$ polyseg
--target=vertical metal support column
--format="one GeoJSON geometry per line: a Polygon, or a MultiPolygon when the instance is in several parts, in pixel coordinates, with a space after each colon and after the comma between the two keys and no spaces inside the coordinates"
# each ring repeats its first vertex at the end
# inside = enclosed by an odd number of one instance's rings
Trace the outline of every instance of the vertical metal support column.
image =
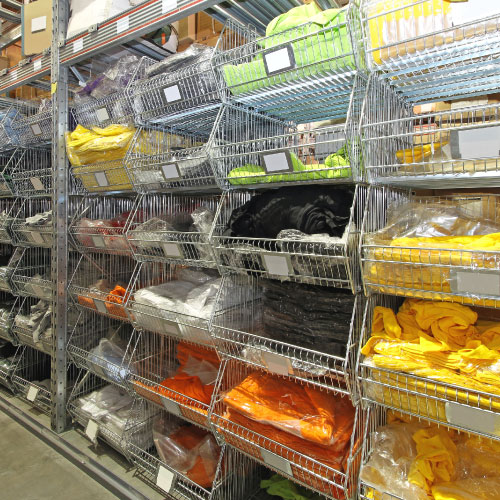
{"type": "Polygon", "coordinates": [[[66,398],[67,394],[67,365],[66,346],[68,325],[67,318],[68,232],[68,194],[69,190],[67,161],[65,149],[65,134],[68,124],[68,69],[59,65],[59,44],[65,37],[68,14],[67,10],[68,0],[53,0],[53,33],[51,53],[51,80],[53,127],[52,156],[53,176],[53,196],[54,244],[52,250],[52,282],[56,284],[53,299],[53,312],[52,317],[54,337],[52,364],[52,404],[51,423],[54,431],[61,432],[65,430],[67,426],[66,398]]]}

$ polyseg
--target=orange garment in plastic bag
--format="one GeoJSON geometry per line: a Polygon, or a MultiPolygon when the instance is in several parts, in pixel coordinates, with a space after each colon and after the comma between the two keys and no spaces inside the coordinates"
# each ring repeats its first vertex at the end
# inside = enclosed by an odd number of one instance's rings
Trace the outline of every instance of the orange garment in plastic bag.
{"type": "Polygon", "coordinates": [[[115,304],[122,306],[128,297],[126,289],[119,285],[116,285],[114,289],[109,293],[106,299],[107,300],[106,304],[105,304],[109,314],[115,316],[128,317],[123,307],[119,307],[114,305],[115,304]]]}

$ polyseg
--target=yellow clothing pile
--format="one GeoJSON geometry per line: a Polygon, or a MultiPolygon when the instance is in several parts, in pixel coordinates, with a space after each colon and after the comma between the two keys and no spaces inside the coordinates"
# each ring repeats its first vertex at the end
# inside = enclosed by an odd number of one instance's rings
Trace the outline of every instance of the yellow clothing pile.
{"type": "Polygon", "coordinates": [[[370,377],[380,383],[367,384],[368,394],[378,401],[418,414],[446,421],[445,403],[435,398],[462,402],[500,412],[500,397],[497,400],[467,392],[468,389],[500,396],[500,323],[480,320],[476,312],[468,307],[459,304],[412,299],[406,299],[396,315],[392,309],[376,306],[373,315],[371,336],[360,352],[365,356],[364,365],[372,367],[370,377]],[[402,375],[401,372],[464,388],[460,390],[402,375]],[[422,397],[410,392],[421,393],[422,397]],[[379,368],[385,371],[380,371],[372,368],[379,368]],[[424,396],[431,395],[432,400],[424,396]]]}

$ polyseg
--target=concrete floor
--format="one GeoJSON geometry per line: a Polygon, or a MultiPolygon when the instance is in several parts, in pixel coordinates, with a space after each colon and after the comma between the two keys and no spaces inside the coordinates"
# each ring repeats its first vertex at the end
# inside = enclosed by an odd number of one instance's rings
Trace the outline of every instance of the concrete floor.
{"type": "Polygon", "coordinates": [[[50,447],[36,437],[22,426],[0,411],[0,482],[1,486],[0,499],[5,500],[55,500],[65,498],[76,500],[110,500],[116,497],[50,447]]]}

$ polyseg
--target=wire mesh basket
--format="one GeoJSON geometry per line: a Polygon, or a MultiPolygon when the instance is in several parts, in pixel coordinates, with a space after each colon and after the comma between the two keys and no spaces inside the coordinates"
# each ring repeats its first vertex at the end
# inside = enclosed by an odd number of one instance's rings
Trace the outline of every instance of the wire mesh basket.
{"type": "Polygon", "coordinates": [[[48,198],[36,198],[24,200],[11,226],[14,244],[18,246],[41,248],[39,247],[51,248],[53,243],[52,201],[48,198]]]}
{"type": "Polygon", "coordinates": [[[139,335],[128,324],[86,311],[80,314],[69,339],[67,347],[68,353],[75,365],[83,370],[87,370],[110,383],[120,386],[127,390],[128,388],[127,379],[129,375],[131,359],[129,354],[134,352],[139,335]]]}
{"type": "Polygon", "coordinates": [[[49,416],[51,411],[51,360],[50,356],[28,346],[20,347],[20,355],[18,359],[12,375],[12,382],[16,395],[49,416]]]}
{"type": "Polygon", "coordinates": [[[227,21],[219,40],[212,61],[221,93],[228,99],[242,103],[255,109],[298,122],[306,122],[346,115],[357,69],[365,67],[361,38],[360,15],[357,1],[351,1],[346,9],[325,11],[321,14],[311,5],[303,15],[305,22],[285,30],[279,27],[279,21],[269,26],[265,37],[260,37],[254,27],[242,25],[231,20],[227,21]]]}
{"type": "Polygon", "coordinates": [[[16,365],[25,347],[21,346],[16,347],[14,344],[0,340],[0,384],[8,389],[12,392],[14,392],[15,388],[12,382],[12,376],[16,365]]]}
{"type": "MultiPolygon", "coordinates": [[[[243,233],[252,230],[252,224],[260,219],[260,214],[254,213],[250,201],[257,195],[246,192],[232,192],[224,194],[218,209],[211,238],[211,242],[220,271],[225,274],[232,272],[269,278],[350,289],[354,294],[359,287],[357,255],[356,248],[358,243],[362,214],[368,187],[364,185],[358,184],[355,189],[348,223],[345,225],[342,237],[332,238],[324,234],[307,235],[299,231],[288,230],[278,233],[278,238],[260,238],[240,236],[229,236],[232,232],[243,233]]],[[[297,202],[301,200],[302,192],[297,186],[297,202]]],[[[293,214],[292,210],[287,205],[286,214],[293,214]]],[[[328,208],[325,218],[329,218],[332,213],[328,208]]],[[[276,218],[281,217],[281,213],[275,212],[276,218]]],[[[318,213],[324,209],[319,207],[318,213]]],[[[265,227],[259,222],[260,228],[265,227]]]]}
{"type": "Polygon", "coordinates": [[[219,294],[218,301],[210,330],[219,353],[225,357],[243,362],[250,366],[295,379],[301,383],[345,394],[356,400],[356,383],[354,379],[358,342],[364,310],[364,299],[362,295],[352,296],[345,290],[336,291],[329,288],[285,283],[240,276],[224,276],[223,281],[223,293],[219,294]]]}
{"type": "Polygon", "coordinates": [[[139,397],[146,399],[170,413],[201,427],[209,429],[208,411],[220,361],[215,349],[205,348],[156,333],[142,331],[133,357],[134,361],[131,367],[130,382],[132,388],[139,397]],[[183,371],[190,356],[194,359],[197,366],[191,365],[189,372],[199,378],[191,389],[184,381],[186,375],[183,371]]]}
{"type": "Polygon", "coordinates": [[[215,268],[216,264],[209,239],[214,217],[221,195],[184,196],[152,194],[142,196],[137,199],[131,219],[135,220],[141,220],[143,223],[127,230],[127,238],[135,259],[140,262],[161,262],[211,268],[215,268]]]}
{"type": "MultiPolygon", "coordinates": [[[[159,491],[173,498],[186,498],[199,500],[226,499],[248,499],[251,493],[258,488],[259,477],[256,464],[243,455],[232,449],[224,447],[219,449],[208,435],[198,429],[194,430],[179,419],[165,411],[161,411],[152,406],[149,411],[148,428],[150,440],[147,446],[140,446],[133,442],[135,432],[133,428],[127,435],[132,439],[127,447],[132,463],[137,467],[139,476],[159,491]],[[189,467],[182,463],[183,456],[189,454],[191,450],[178,450],[179,457],[166,454],[167,462],[163,461],[156,448],[153,439],[154,427],[169,433],[162,434],[158,433],[160,442],[163,437],[166,441],[165,453],[169,444],[174,443],[176,438],[182,440],[182,432],[192,434],[203,440],[201,446],[205,449],[210,448],[211,453],[204,457],[205,471],[204,475],[197,474],[193,467],[189,467]]],[[[199,455],[205,455],[200,446],[199,455]]]]}
{"type": "Polygon", "coordinates": [[[52,195],[52,160],[51,156],[52,152],[50,147],[41,146],[26,148],[18,148],[17,152],[18,158],[11,171],[11,181],[13,186],[13,190],[16,196],[28,198],[43,196],[48,197],[52,195]]]}
{"type": "Polygon", "coordinates": [[[14,345],[18,345],[18,341],[13,331],[14,319],[19,310],[21,299],[14,297],[9,293],[0,291],[0,338],[13,344],[14,345]]]}
{"type": "Polygon", "coordinates": [[[346,135],[350,127],[343,125],[312,127],[297,127],[292,124],[241,107],[225,106],[217,122],[213,153],[214,170],[221,189],[236,189],[244,187],[273,187],[277,185],[328,182],[350,182],[354,177],[350,160],[353,156],[352,147],[357,140],[346,135]]]}
{"type": "MultiPolygon", "coordinates": [[[[53,292],[55,285],[51,279],[51,250],[43,248],[27,248],[22,250],[10,277],[10,285],[14,294],[24,296],[38,298],[47,301],[51,301],[53,292]]],[[[8,265],[14,264],[11,260],[8,265]]]]}
{"type": "Polygon", "coordinates": [[[174,191],[185,190],[196,191],[202,189],[213,189],[217,187],[209,156],[213,139],[214,127],[217,118],[221,112],[220,105],[177,120],[171,120],[168,125],[161,128],[141,128],[137,130],[132,140],[126,156],[125,163],[128,174],[136,191],[144,193],[155,191],[174,191]]]}
{"type": "Polygon", "coordinates": [[[500,260],[498,252],[490,249],[495,247],[481,242],[481,234],[496,233],[499,219],[500,196],[496,195],[480,194],[471,194],[440,196],[410,196],[410,192],[377,186],[371,186],[362,231],[361,248],[362,271],[366,292],[378,292],[434,300],[442,300],[487,307],[499,307],[500,293],[498,286],[500,260]],[[448,234],[476,234],[469,224],[477,223],[479,236],[465,236],[464,245],[457,243],[457,238],[449,236],[449,243],[443,238],[423,238],[415,237],[400,239],[400,231],[404,230],[401,223],[417,214],[421,217],[421,231],[448,234]]]}
{"type": "Polygon", "coordinates": [[[52,123],[52,103],[51,99],[42,99],[38,101],[34,100],[25,102],[25,106],[23,110],[24,114],[21,119],[14,120],[12,124],[12,128],[16,136],[20,137],[20,144],[24,146],[30,146],[38,144],[48,143],[52,142],[52,134],[53,130],[52,123]]]}
{"type": "Polygon", "coordinates": [[[19,247],[10,248],[6,245],[0,245],[0,261],[3,265],[0,268],[0,290],[6,292],[13,294],[16,294],[16,290],[12,283],[12,275],[24,253],[26,249],[19,247]]]}
{"type": "MultiPolygon", "coordinates": [[[[362,439],[365,423],[364,410],[352,408],[349,399],[331,395],[338,400],[339,405],[350,405],[350,413],[348,429],[343,439],[345,446],[337,445],[343,449],[339,456],[332,446],[316,444],[298,436],[303,435],[299,427],[294,430],[295,424],[284,423],[284,428],[279,422],[279,417],[274,421],[258,422],[246,417],[234,410],[229,412],[225,400],[227,393],[243,381],[247,376],[259,373],[245,365],[233,360],[223,362],[216,385],[210,417],[217,434],[226,444],[235,448],[285,477],[332,499],[356,498],[358,472],[361,460],[362,439]],[[288,431],[281,430],[288,427],[288,431]]],[[[276,411],[281,412],[280,399],[282,395],[277,392],[276,411]]],[[[297,390],[301,392],[302,384],[296,383],[297,390]]],[[[290,393],[288,397],[301,397],[290,393]]],[[[276,378],[274,383],[279,384],[280,379],[276,378]]],[[[246,406],[250,414],[254,410],[246,406]]],[[[310,419],[310,415],[304,415],[304,419],[310,419]]],[[[296,412],[294,418],[301,420],[296,412]]],[[[244,396],[240,404],[245,405],[244,396]]],[[[248,393],[247,397],[252,398],[252,394],[248,393]]],[[[254,388],[258,390],[257,383],[254,388]]]]}
{"type": "Polygon", "coordinates": [[[0,151],[5,152],[23,144],[23,137],[26,137],[26,133],[29,133],[24,126],[24,112],[26,112],[26,105],[20,101],[15,101],[10,104],[4,105],[0,105],[0,151]],[[17,126],[22,128],[14,128],[17,126]]]}
{"type": "Polygon", "coordinates": [[[73,303],[83,311],[88,310],[116,319],[129,322],[129,318],[125,306],[130,294],[130,286],[138,265],[130,258],[117,255],[94,254],[90,257],[86,255],[80,256],[69,281],[68,292],[73,303]]]}
{"type": "Polygon", "coordinates": [[[371,70],[381,70],[385,78],[403,94],[417,101],[445,99],[455,95],[481,94],[498,87],[498,57],[500,53],[500,35],[499,30],[500,12],[496,4],[487,0],[476,2],[473,10],[466,5],[444,0],[361,0],[361,11],[363,34],[368,64],[371,70]]]}
{"type": "Polygon", "coordinates": [[[14,199],[10,198],[0,198],[0,243],[5,244],[14,244],[14,239],[12,233],[11,227],[22,204],[22,200],[18,198],[14,199]]]}
{"type": "Polygon", "coordinates": [[[500,100],[459,101],[411,107],[395,94],[392,89],[373,78],[370,81],[360,127],[366,172],[371,182],[423,188],[440,188],[485,186],[500,185],[500,143],[497,136],[500,126],[500,100]]]}
{"type": "Polygon", "coordinates": [[[106,253],[117,255],[130,256],[132,252],[125,233],[130,229],[134,229],[139,223],[143,222],[139,215],[134,212],[136,201],[134,197],[126,198],[110,197],[102,198],[85,196],[81,200],[70,225],[69,231],[72,237],[73,244],[78,251],[85,254],[92,253],[106,253]]]}
{"type": "Polygon", "coordinates": [[[12,179],[12,174],[16,165],[24,156],[26,149],[21,147],[16,147],[14,148],[4,150],[0,147],[0,197],[10,197],[15,196],[15,188],[12,179]]]}

